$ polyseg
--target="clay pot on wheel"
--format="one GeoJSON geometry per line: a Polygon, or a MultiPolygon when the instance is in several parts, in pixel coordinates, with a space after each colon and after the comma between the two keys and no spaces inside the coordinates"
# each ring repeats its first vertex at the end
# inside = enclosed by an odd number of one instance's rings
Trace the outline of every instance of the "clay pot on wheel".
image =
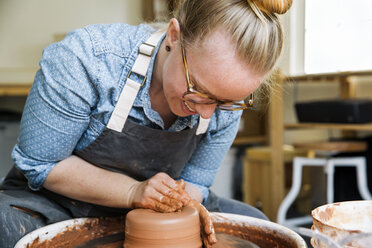
{"type": "Polygon", "coordinates": [[[191,207],[184,207],[182,211],[171,213],[161,213],[148,209],[136,209],[131,211],[127,214],[125,228],[125,237],[124,248],[158,248],[162,247],[173,248],[202,248],[202,243],[200,235],[200,225],[198,211],[191,207]]]}

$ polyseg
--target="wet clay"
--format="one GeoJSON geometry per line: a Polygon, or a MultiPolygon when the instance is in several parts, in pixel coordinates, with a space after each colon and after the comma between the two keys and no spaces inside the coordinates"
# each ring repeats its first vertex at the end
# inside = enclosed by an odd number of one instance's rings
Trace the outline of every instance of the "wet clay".
{"type": "Polygon", "coordinates": [[[200,233],[200,224],[198,211],[194,208],[188,206],[181,209],[181,211],[169,213],[162,213],[147,209],[134,209],[127,214],[125,228],[125,237],[124,248],[135,248],[139,247],[144,248],[162,247],[175,248],[202,248],[202,243],[200,233]]]}
{"type": "Polygon", "coordinates": [[[290,238],[289,237],[278,232],[274,231],[269,228],[264,226],[246,225],[243,223],[238,223],[227,218],[221,216],[217,213],[213,221],[216,234],[217,233],[222,233],[231,235],[239,238],[244,240],[248,240],[254,244],[261,248],[297,248],[298,246],[295,240],[290,238]]]}
{"type": "MultiPolygon", "coordinates": [[[[39,238],[35,239],[32,243],[27,245],[27,248],[57,248],[78,247],[82,244],[86,243],[92,240],[98,239],[117,234],[124,237],[123,228],[125,224],[125,220],[124,216],[119,218],[97,218],[91,219],[87,221],[82,225],[78,225],[74,227],[67,228],[65,231],[58,234],[49,240],[40,241],[39,238]]],[[[108,246],[97,246],[103,248],[114,248],[118,246],[110,246],[111,244],[108,246]]],[[[121,239],[121,247],[123,242],[121,239]]]]}
{"type": "Polygon", "coordinates": [[[218,242],[211,247],[216,248],[260,248],[260,247],[249,241],[235,237],[236,236],[221,233],[217,233],[216,235],[218,242]]]}

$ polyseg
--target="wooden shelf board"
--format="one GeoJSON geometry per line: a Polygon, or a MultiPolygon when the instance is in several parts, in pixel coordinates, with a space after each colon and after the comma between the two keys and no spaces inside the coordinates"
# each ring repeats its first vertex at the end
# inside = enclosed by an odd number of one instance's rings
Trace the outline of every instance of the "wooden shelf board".
{"type": "Polygon", "coordinates": [[[0,96],[27,96],[28,93],[31,87],[31,84],[16,84],[8,85],[0,84],[0,96]]]}
{"type": "Polygon", "coordinates": [[[333,73],[313,74],[296,75],[288,76],[284,78],[288,81],[323,81],[321,80],[330,81],[334,81],[340,79],[338,78],[343,78],[353,76],[372,76],[372,70],[368,70],[364,71],[353,71],[337,72],[333,73]]]}
{"type": "Polygon", "coordinates": [[[27,96],[32,84],[37,68],[0,68],[0,96],[27,96]]]}
{"type": "Polygon", "coordinates": [[[261,135],[263,136],[254,136],[238,137],[234,140],[233,145],[244,145],[261,143],[266,143],[268,141],[267,136],[261,135]]]}
{"type": "Polygon", "coordinates": [[[360,124],[346,124],[326,123],[288,123],[283,125],[286,130],[305,129],[328,129],[345,130],[366,131],[372,131],[372,123],[360,124]]]}

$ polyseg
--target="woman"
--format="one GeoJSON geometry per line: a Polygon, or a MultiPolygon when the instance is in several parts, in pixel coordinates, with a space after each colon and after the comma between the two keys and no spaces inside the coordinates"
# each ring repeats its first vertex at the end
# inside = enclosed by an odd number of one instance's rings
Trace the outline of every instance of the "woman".
{"type": "Polygon", "coordinates": [[[292,1],[234,0],[187,0],[182,3],[164,32],[158,32],[148,25],[130,26],[122,24],[94,25],[72,32],[62,41],[46,48],[23,112],[20,136],[12,154],[15,166],[5,180],[0,198],[1,210],[1,238],[0,247],[12,247],[18,239],[27,233],[44,225],[72,218],[91,216],[113,216],[124,213],[132,208],[149,208],[163,212],[171,212],[190,204],[199,209],[205,229],[205,244],[208,248],[215,240],[208,213],[199,203],[203,204],[208,211],[221,211],[266,218],[261,212],[243,203],[218,197],[209,190],[222,159],[234,140],[242,111],[234,111],[248,108],[253,102],[252,94],[259,86],[268,72],[273,68],[282,48],[282,30],[276,13],[284,13],[290,6],[292,1]],[[37,213],[39,217],[31,217],[30,212],[37,213]]]}

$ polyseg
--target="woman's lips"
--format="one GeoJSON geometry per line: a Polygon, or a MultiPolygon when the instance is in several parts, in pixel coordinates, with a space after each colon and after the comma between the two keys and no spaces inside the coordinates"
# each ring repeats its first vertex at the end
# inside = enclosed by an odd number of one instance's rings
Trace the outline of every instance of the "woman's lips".
{"type": "Polygon", "coordinates": [[[183,99],[182,101],[182,107],[183,111],[189,115],[193,115],[197,114],[197,112],[191,109],[191,107],[187,105],[187,104],[183,99]]]}

